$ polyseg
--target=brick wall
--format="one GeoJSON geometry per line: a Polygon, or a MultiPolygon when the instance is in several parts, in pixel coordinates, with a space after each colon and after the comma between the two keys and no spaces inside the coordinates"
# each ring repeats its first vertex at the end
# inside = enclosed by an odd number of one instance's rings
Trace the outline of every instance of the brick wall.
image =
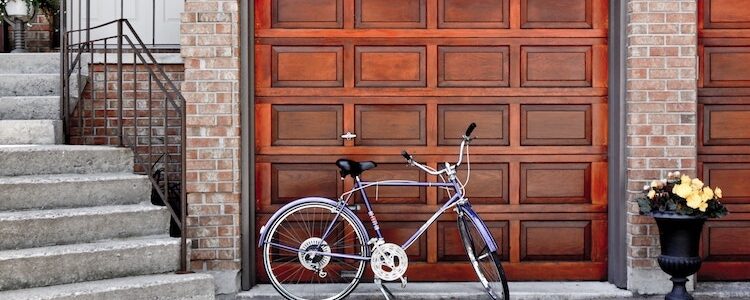
{"type": "MultiPolygon", "coordinates": [[[[135,69],[131,63],[123,67],[123,129],[126,145],[137,145],[134,170],[138,172],[146,172],[159,157],[159,154],[149,157],[148,153],[163,153],[163,145],[166,140],[172,164],[169,168],[172,182],[179,180],[179,162],[181,154],[179,135],[181,124],[177,110],[172,106],[168,106],[167,119],[167,138],[164,138],[164,107],[165,97],[155,80],[149,81],[149,75],[146,67],[139,65],[135,69]],[[151,138],[151,149],[147,149],[151,138]]],[[[117,66],[111,63],[107,64],[98,63],[89,65],[89,82],[71,115],[69,134],[71,144],[100,145],[119,145],[118,107],[117,66]]],[[[163,64],[161,66],[167,75],[178,87],[183,79],[184,68],[182,64],[163,64]]]]}
{"type": "Polygon", "coordinates": [[[192,270],[239,270],[240,266],[240,181],[239,80],[239,20],[238,1],[202,0],[187,0],[182,18],[181,33],[181,49],[185,67],[185,80],[181,89],[187,101],[187,147],[188,237],[193,240],[192,261],[192,270]]]}
{"type": "Polygon", "coordinates": [[[659,269],[656,259],[660,252],[658,244],[658,229],[650,217],[640,216],[633,196],[641,191],[643,185],[655,179],[665,178],[668,172],[676,170],[695,176],[696,158],[696,115],[697,111],[696,58],[697,39],[696,20],[696,0],[673,1],[655,0],[630,0],[628,4],[629,22],[627,29],[627,134],[628,200],[628,288],[641,293],[664,292],[664,288],[671,286],[664,281],[668,278],[659,269]]]}

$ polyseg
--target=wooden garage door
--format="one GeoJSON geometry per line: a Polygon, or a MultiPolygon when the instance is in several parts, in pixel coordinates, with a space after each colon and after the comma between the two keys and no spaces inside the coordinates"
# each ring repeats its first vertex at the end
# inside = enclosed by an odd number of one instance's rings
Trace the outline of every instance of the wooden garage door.
{"type": "Polygon", "coordinates": [[[721,187],[730,215],[720,220],[707,222],[703,233],[702,254],[705,260],[698,277],[703,280],[750,280],[750,185],[748,180],[750,176],[750,7],[746,1],[736,0],[699,0],[699,31],[700,77],[698,95],[699,107],[698,146],[698,172],[709,185],[721,187]]]}
{"type": "MultiPolygon", "coordinates": [[[[438,180],[407,166],[399,153],[404,148],[433,167],[456,159],[458,138],[471,121],[479,124],[471,152],[472,172],[467,194],[500,243],[505,268],[512,280],[601,280],[606,278],[607,227],[607,61],[607,0],[256,0],[256,126],[258,219],[261,224],[283,204],[297,198],[312,195],[334,198],[353,184],[340,181],[334,162],[338,157],[377,161],[379,167],[364,174],[366,180],[393,179],[438,180]],[[340,138],[346,131],[358,135],[353,141],[340,138]]],[[[408,278],[412,281],[463,281],[476,279],[459,244],[454,214],[447,214],[407,251],[411,258],[408,278]]],[[[374,207],[387,241],[402,244],[447,198],[435,189],[405,188],[382,188],[374,207]]]]}

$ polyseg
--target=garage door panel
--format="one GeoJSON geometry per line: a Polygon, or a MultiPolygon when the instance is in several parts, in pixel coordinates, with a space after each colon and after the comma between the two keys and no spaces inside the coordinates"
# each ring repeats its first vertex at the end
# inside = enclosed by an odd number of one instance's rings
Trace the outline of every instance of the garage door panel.
{"type": "Polygon", "coordinates": [[[703,50],[704,55],[702,76],[704,87],[750,87],[750,47],[712,47],[706,46],[703,50]]]}
{"type": "Polygon", "coordinates": [[[355,127],[358,133],[355,141],[356,145],[371,146],[396,145],[425,145],[426,141],[425,106],[415,105],[355,105],[355,127]]]}
{"type": "Polygon", "coordinates": [[[521,46],[521,86],[526,87],[592,87],[592,48],[584,46],[521,46]]]}
{"type": "Polygon", "coordinates": [[[521,0],[521,28],[593,28],[592,17],[592,0],[558,0],[554,1],[542,0],[521,0]]]}
{"type": "Polygon", "coordinates": [[[520,202],[523,204],[537,204],[542,203],[546,204],[563,203],[591,203],[590,197],[591,177],[591,163],[522,163],[520,167],[520,202]]]}
{"type": "Polygon", "coordinates": [[[343,0],[272,0],[272,28],[343,28],[343,0]]]}
{"type": "Polygon", "coordinates": [[[465,133],[465,129],[467,125],[473,122],[477,124],[477,127],[473,134],[477,137],[472,141],[472,145],[481,146],[497,145],[501,146],[505,146],[509,145],[509,105],[438,105],[438,144],[445,146],[456,146],[460,144],[461,140],[461,136],[465,133]]]}
{"type": "Polygon", "coordinates": [[[303,46],[299,47],[289,46],[276,46],[272,48],[272,86],[277,87],[343,87],[343,47],[311,46],[303,46]]]}
{"type": "Polygon", "coordinates": [[[520,255],[521,261],[585,261],[591,259],[591,223],[588,221],[521,221],[521,242],[520,255]]]}
{"type": "Polygon", "coordinates": [[[505,87],[509,86],[510,69],[509,60],[509,47],[499,46],[475,46],[469,47],[447,46],[438,46],[438,86],[443,87],[505,87]]]}
{"type": "Polygon", "coordinates": [[[271,204],[281,204],[302,198],[314,196],[336,199],[342,191],[342,187],[339,179],[338,170],[334,164],[290,164],[271,164],[271,204]]]}
{"type": "Polygon", "coordinates": [[[744,0],[703,0],[704,14],[704,28],[721,29],[750,29],[750,8],[744,0]]]}
{"type": "Polygon", "coordinates": [[[438,28],[509,28],[509,0],[438,0],[438,28]]]}
{"type": "Polygon", "coordinates": [[[704,136],[704,145],[742,145],[746,146],[750,145],[750,131],[746,130],[750,125],[750,105],[703,105],[703,113],[705,125],[704,136]]]}
{"type": "Polygon", "coordinates": [[[355,28],[426,28],[426,0],[355,0],[355,28]]]}
{"type": "Polygon", "coordinates": [[[736,204],[750,204],[750,185],[747,184],[747,178],[750,178],[750,163],[703,163],[703,177],[707,184],[713,187],[720,187],[723,194],[722,202],[736,204]]]}
{"type": "Polygon", "coordinates": [[[750,239],[746,238],[750,235],[750,221],[711,221],[706,223],[704,230],[702,255],[704,256],[706,261],[750,261],[750,239]],[[730,244],[725,241],[732,241],[730,244]]]}
{"type": "Polygon", "coordinates": [[[521,105],[521,145],[592,145],[592,110],[590,105],[521,105]]]}
{"type": "Polygon", "coordinates": [[[271,118],[272,124],[271,131],[272,145],[277,146],[343,146],[343,140],[340,136],[343,130],[343,105],[273,105],[271,118]]]}
{"type": "Polygon", "coordinates": [[[354,63],[355,85],[358,87],[422,87],[426,86],[426,47],[420,47],[356,46],[355,49],[355,65],[354,63]]]}

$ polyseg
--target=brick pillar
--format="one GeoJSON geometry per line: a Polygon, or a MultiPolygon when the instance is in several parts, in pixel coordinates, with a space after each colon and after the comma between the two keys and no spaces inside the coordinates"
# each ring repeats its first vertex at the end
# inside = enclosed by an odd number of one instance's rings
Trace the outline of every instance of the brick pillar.
{"type": "Polygon", "coordinates": [[[629,196],[627,236],[628,242],[628,289],[640,293],[665,293],[672,287],[667,275],[659,269],[656,258],[659,254],[658,230],[651,218],[638,215],[638,205],[632,199],[651,180],[664,178],[668,172],[676,170],[695,176],[696,159],[697,93],[696,55],[697,51],[696,0],[673,1],[655,0],[630,0],[628,4],[629,22],[627,29],[628,50],[627,55],[627,106],[628,192],[629,196]]]}
{"type": "Polygon", "coordinates": [[[182,92],[187,101],[187,154],[188,236],[193,242],[191,267],[195,271],[215,271],[219,293],[226,293],[237,288],[235,278],[240,266],[240,179],[239,170],[240,166],[239,61],[239,14],[238,1],[204,0],[186,0],[181,28],[181,53],[184,59],[185,71],[182,92]]]}

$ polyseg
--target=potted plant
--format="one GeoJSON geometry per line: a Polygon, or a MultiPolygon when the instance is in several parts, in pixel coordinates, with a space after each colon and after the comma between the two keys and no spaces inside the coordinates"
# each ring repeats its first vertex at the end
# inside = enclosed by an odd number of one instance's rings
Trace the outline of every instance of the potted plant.
{"type": "Polygon", "coordinates": [[[682,175],[678,172],[670,173],[667,178],[660,181],[655,180],[649,185],[644,186],[644,192],[636,198],[640,208],[640,213],[654,217],[659,228],[661,248],[661,254],[658,258],[659,265],[663,271],[672,276],[673,290],[664,298],[669,300],[676,299],[693,299],[685,288],[687,277],[695,273],[700,269],[701,261],[699,254],[699,247],[700,237],[704,223],[707,218],[719,218],[728,214],[727,209],[719,200],[722,196],[721,188],[712,189],[696,178],[692,179],[686,175],[682,175]]]}

